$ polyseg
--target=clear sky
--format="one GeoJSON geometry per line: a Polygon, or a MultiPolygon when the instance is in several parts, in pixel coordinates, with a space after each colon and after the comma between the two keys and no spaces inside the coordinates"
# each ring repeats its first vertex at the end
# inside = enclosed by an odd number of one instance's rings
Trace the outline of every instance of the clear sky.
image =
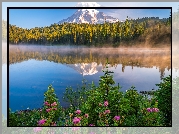
{"type": "MultiPolygon", "coordinates": [[[[39,9],[11,9],[9,13],[9,16],[10,24],[25,28],[40,27],[48,26],[61,20],[71,16],[76,10],[74,9],[69,10],[63,9],[39,9]]],[[[113,17],[120,18],[118,19],[123,20],[128,16],[134,18],[134,19],[140,17],[157,17],[164,18],[169,17],[170,13],[170,10],[103,10],[104,13],[113,17]]],[[[7,7],[73,7],[78,3],[76,2],[7,2],[3,2],[2,5],[2,18],[3,20],[7,20],[7,7]]],[[[119,7],[154,7],[152,6],[159,7],[172,7],[172,12],[176,12],[179,4],[179,2],[171,3],[173,2],[121,2],[96,2],[99,4],[103,6],[110,7],[108,6],[114,7],[112,6],[119,7]]]]}
{"type": "Polygon", "coordinates": [[[9,14],[9,23],[11,24],[25,28],[39,27],[50,26],[50,25],[58,22],[63,19],[65,19],[70,16],[74,13],[75,13],[76,9],[10,9],[9,14]]]}

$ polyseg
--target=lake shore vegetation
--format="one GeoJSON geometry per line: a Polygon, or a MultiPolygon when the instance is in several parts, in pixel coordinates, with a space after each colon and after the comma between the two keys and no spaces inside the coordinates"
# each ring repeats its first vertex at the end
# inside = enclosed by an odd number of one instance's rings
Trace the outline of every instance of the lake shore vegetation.
{"type": "Polygon", "coordinates": [[[171,17],[161,19],[153,17],[147,17],[135,19],[128,19],[128,17],[124,22],[120,22],[112,23],[106,22],[102,24],[91,24],[83,23],[79,24],[75,23],[69,23],[57,24],[55,23],[49,26],[32,28],[30,29],[18,27],[19,26],[9,24],[9,44],[26,44],[53,45],[57,44],[78,45],[92,46],[99,47],[104,47],[108,46],[112,47],[125,46],[134,46],[139,45],[143,47],[148,46],[153,47],[157,47],[165,45],[171,44],[171,17]]]}

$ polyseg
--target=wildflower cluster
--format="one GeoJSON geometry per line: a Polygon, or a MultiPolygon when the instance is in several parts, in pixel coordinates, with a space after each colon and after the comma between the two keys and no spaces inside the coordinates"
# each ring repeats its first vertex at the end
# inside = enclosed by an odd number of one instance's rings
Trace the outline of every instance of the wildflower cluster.
{"type": "Polygon", "coordinates": [[[81,111],[81,109],[80,111],[79,109],[74,112],[75,113],[75,117],[73,119],[73,125],[76,126],[87,126],[88,125],[88,121],[89,115],[86,113],[83,115],[81,111]]]}
{"type": "Polygon", "coordinates": [[[147,108],[146,110],[149,112],[159,112],[159,109],[157,108],[147,108]]]}
{"type": "Polygon", "coordinates": [[[57,124],[56,125],[58,118],[59,120],[59,116],[63,114],[61,114],[62,112],[62,108],[61,108],[55,93],[54,94],[54,90],[52,86],[51,84],[48,88],[47,92],[45,92],[44,97],[45,95],[44,106],[42,110],[42,116],[41,114],[42,119],[38,121],[38,125],[41,126],[56,126],[57,124]]]}
{"type": "Polygon", "coordinates": [[[46,119],[41,119],[43,120],[39,120],[38,123],[39,126],[44,125],[46,121],[46,119]]]}

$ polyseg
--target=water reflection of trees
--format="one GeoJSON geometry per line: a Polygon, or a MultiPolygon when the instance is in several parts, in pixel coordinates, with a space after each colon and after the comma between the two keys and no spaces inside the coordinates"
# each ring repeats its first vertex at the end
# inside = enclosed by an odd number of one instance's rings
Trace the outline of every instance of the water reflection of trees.
{"type": "Polygon", "coordinates": [[[22,47],[16,47],[14,46],[9,48],[9,64],[12,64],[33,59],[41,61],[44,60],[65,64],[87,63],[89,63],[96,62],[98,65],[101,64],[105,67],[106,58],[108,58],[112,67],[117,67],[118,64],[122,64],[122,72],[124,72],[126,66],[131,66],[133,70],[133,67],[138,67],[153,68],[154,66],[159,69],[160,73],[163,78],[165,69],[170,70],[171,68],[171,54],[170,49],[166,50],[162,50],[150,49],[151,50],[143,49],[135,49],[137,50],[129,49],[109,49],[111,48],[106,49],[102,48],[98,49],[90,48],[92,49],[86,48],[75,48],[71,49],[54,47],[48,48],[49,47],[44,48],[42,47],[33,49],[29,47],[24,48],[22,47]]]}

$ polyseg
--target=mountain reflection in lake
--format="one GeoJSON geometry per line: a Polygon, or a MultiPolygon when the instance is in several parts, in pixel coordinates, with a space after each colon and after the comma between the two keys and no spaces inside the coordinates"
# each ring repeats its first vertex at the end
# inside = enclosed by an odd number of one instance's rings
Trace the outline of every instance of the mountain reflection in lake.
{"type": "Polygon", "coordinates": [[[83,78],[87,80],[87,83],[91,83],[93,81],[97,85],[100,78],[103,74],[102,70],[104,69],[107,57],[110,64],[109,70],[114,72],[113,76],[117,86],[118,82],[122,87],[121,91],[127,91],[131,86],[135,86],[138,91],[142,90],[146,90],[157,89],[155,85],[161,81],[161,78],[166,76],[171,75],[171,49],[162,49],[128,48],[93,48],[77,47],[51,46],[19,45],[9,45],[9,83],[10,107],[13,111],[21,109],[31,108],[38,108],[42,106],[44,97],[43,95],[47,88],[49,84],[52,84],[62,106],[66,107],[68,104],[64,102],[62,98],[66,88],[71,85],[73,89],[77,88],[77,85],[81,85],[83,78]]]}

